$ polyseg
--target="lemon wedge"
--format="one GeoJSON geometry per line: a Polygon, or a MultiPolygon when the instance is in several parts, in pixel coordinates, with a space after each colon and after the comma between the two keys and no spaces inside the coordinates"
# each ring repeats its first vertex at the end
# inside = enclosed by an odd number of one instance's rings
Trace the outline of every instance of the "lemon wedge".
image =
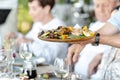
{"type": "Polygon", "coordinates": [[[83,26],[82,29],[84,31],[88,31],[88,27],[87,26],[83,26]]]}
{"type": "Polygon", "coordinates": [[[83,31],[83,34],[87,37],[94,36],[95,34],[95,32],[89,31],[83,31]]]}

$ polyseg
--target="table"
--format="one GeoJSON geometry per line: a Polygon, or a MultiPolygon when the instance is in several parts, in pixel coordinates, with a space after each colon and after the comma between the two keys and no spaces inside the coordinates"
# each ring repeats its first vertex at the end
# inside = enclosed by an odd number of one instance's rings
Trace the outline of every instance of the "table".
{"type": "MultiPolygon", "coordinates": [[[[48,65],[44,66],[38,66],[37,69],[38,76],[43,73],[54,73],[54,69],[55,70],[53,66],[51,65],[48,65]]],[[[37,80],[61,80],[61,79],[56,77],[52,77],[48,79],[44,79],[39,77],[38,78],[37,80]]],[[[84,79],[76,79],[79,80],[90,80],[90,79],[83,77],[82,78],[84,79]]],[[[65,78],[64,80],[66,80],[65,78]]]]}
{"type": "MultiPolygon", "coordinates": [[[[39,64],[37,64],[37,75],[38,75],[36,79],[37,80],[62,80],[59,78],[55,77],[51,77],[48,79],[44,79],[40,77],[41,74],[46,73],[53,73],[53,75],[55,70],[53,65],[50,65],[43,63],[39,64]]],[[[19,63],[15,66],[23,67],[19,64],[19,63]]],[[[85,79],[81,79],[84,80],[90,80],[86,78],[83,78],[85,79]]],[[[20,64],[22,62],[21,60],[20,64]]],[[[80,78],[79,80],[81,80],[80,78]]]]}

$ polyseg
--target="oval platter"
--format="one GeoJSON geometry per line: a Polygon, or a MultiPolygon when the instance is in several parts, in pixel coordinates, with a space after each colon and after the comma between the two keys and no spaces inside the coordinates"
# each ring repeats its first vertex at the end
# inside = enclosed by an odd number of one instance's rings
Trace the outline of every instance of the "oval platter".
{"type": "Polygon", "coordinates": [[[67,43],[71,42],[75,42],[88,40],[92,38],[94,36],[89,36],[91,37],[78,38],[74,38],[62,39],[55,39],[47,38],[37,37],[40,39],[45,41],[54,42],[67,42],[67,43]]]}

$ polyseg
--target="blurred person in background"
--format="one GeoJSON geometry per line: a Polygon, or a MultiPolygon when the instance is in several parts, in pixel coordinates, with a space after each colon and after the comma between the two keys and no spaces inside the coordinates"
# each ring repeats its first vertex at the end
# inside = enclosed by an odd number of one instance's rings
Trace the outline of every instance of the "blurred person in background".
{"type": "MultiPolygon", "coordinates": [[[[120,47],[120,40],[119,42],[120,36],[119,34],[120,30],[119,32],[120,26],[120,7],[118,10],[118,12],[117,12],[108,20],[104,26],[97,31],[97,32],[101,34],[97,36],[98,38],[97,40],[96,36],[91,39],[90,39],[86,41],[81,41],[75,42],[73,43],[78,45],[80,46],[72,47],[71,48],[72,50],[70,51],[69,49],[68,53],[68,57],[67,55],[68,61],[68,63],[71,64],[72,62],[76,62],[78,58],[78,54],[80,53],[76,53],[80,51],[79,47],[80,48],[84,46],[89,43],[94,43],[94,41],[96,45],[99,45],[99,43],[109,45],[115,47],[117,47],[117,51],[115,50],[113,50],[117,53],[118,53],[114,58],[113,56],[112,61],[115,62],[117,59],[118,61],[119,62],[120,59],[118,55],[119,55],[120,51],[119,49],[120,47]],[[97,42],[95,41],[98,40],[97,42]]],[[[106,71],[105,74],[107,75],[102,76],[105,78],[106,76],[106,79],[101,79],[104,80],[108,80],[112,79],[113,80],[113,79],[118,80],[120,79],[120,75],[119,73],[120,69],[119,67],[119,63],[118,63],[116,63],[116,64],[111,62],[110,64],[108,63],[103,64],[108,66],[107,67],[105,70],[106,71]],[[109,74],[110,73],[112,74],[109,74]]],[[[102,60],[98,57],[96,57],[96,61],[95,59],[93,64],[91,64],[90,69],[93,69],[90,71],[92,71],[98,66],[95,64],[99,64],[99,61],[97,60],[102,60]]],[[[108,61],[112,58],[108,58],[111,56],[107,56],[109,57],[105,60],[108,61]]],[[[111,54],[115,54],[113,53],[115,52],[111,53],[111,54]]],[[[102,74],[104,74],[103,72],[102,74]]]]}
{"type": "MultiPolygon", "coordinates": [[[[92,44],[89,44],[87,45],[83,48],[79,48],[79,50],[81,49],[82,51],[80,53],[78,61],[75,65],[75,72],[83,75],[87,77],[92,75],[94,73],[89,73],[89,65],[91,61],[92,61],[94,57],[98,55],[98,54],[102,56],[102,55],[106,49],[110,48],[106,45],[93,46],[92,44]]],[[[116,5],[117,1],[109,0],[93,0],[94,4],[94,6],[95,16],[97,20],[96,22],[91,24],[89,28],[90,30],[95,31],[96,31],[102,27],[111,16],[111,12],[112,10],[116,5]]],[[[73,47],[79,46],[79,43],[78,45],[74,44],[76,45],[73,44],[73,47]]],[[[69,49],[70,52],[71,48],[71,46],[69,49]]],[[[96,71],[94,70],[93,72],[95,73],[96,71]]],[[[79,53],[78,51],[77,53],[79,53]]]]}
{"type": "MultiPolygon", "coordinates": [[[[120,79],[120,75],[118,78],[119,71],[120,71],[118,67],[119,65],[120,64],[116,62],[118,61],[119,63],[119,49],[111,46],[112,47],[110,47],[105,51],[104,55],[98,55],[95,57],[94,58],[91,62],[90,65],[89,72],[91,73],[94,71],[92,70],[96,68],[95,67],[99,65],[98,69],[95,75],[92,76],[93,79],[98,78],[102,80],[102,79],[106,79],[104,80],[109,79],[107,80],[112,79],[120,79]],[[100,64],[98,63],[101,62],[100,64]],[[116,70],[117,68],[117,72],[116,70]],[[111,71],[112,69],[112,73],[111,71]],[[96,77],[97,75],[98,77],[96,77]]],[[[116,12],[117,13],[119,10],[120,6],[120,2],[116,0],[117,1],[115,9],[114,7],[111,13],[111,16],[114,16],[116,12]]]]}
{"type": "Polygon", "coordinates": [[[53,64],[55,58],[58,57],[62,58],[66,57],[67,52],[68,44],[64,43],[58,43],[43,41],[39,39],[38,38],[38,33],[42,30],[49,30],[58,28],[58,26],[65,26],[65,23],[59,19],[54,17],[51,13],[51,11],[55,4],[55,0],[27,0],[29,1],[28,3],[29,9],[29,13],[31,16],[34,22],[32,29],[24,36],[26,37],[20,37],[18,36],[14,33],[10,33],[5,37],[8,39],[12,37],[16,38],[16,44],[19,45],[24,42],[32,42],[32,46],[34,55],[37,57],[43,57],[45,59],[46,63],[53,64]]]}

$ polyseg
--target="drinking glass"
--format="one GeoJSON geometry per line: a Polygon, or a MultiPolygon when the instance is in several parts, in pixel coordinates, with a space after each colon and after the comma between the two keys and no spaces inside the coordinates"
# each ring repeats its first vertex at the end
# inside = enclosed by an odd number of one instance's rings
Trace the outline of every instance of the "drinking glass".
{"type": "Polygon", "coordinates": [[[37,70],[36,63],[34,62],[27,62],[27,64],[25,63],[23,67],[24,68],[23,73],[23,74],[28,76],[29,79],[33,79],[37,77],[37,70]]]}
{"type": "Polygon", "coordinates": [[[56,58],[54,62],[55,72],[53,73],[57,76],[55,77],[61,78],[61,80],[65,79],[64,78],[68,79],[67,78],[69,74],[69,67],[65,61],[64,59],[60,58],[56,58]]]}
{"type": "Polygon", "coordinates": [[[12,78],[13,78],[14,75],[13,70],[13,65],[15,61],[15,59],[14,61],[16,51],[15,40],[14,38],[9,38],[11,39],[4,39],[3,42],[3,49],[1,49],[3,55],[4,54],[6,56],[5,59],[6,57],[5,62],[6,63],[8,68],[7,67],[8,71],[7,69],[7,73],[9,76],[7,77],[12,78]]]}
{"type": "Polygon", "coordinates": [[[32,50],[31,43],[22,43],[19,48],[19,54],[21,58],[25,61],[29,61],[32,57],[32,50]]]}
{"type": "Polygon", "coordinates": [[[29,78],[30,79],[35,78],[37,76],[36,63],[30,60],[32,57],[32,47],[31,43],[22,43],[20,46],[19,51],[20,57],[24,60],[23,67],[23,74],[28,76],[29,78]]]}

